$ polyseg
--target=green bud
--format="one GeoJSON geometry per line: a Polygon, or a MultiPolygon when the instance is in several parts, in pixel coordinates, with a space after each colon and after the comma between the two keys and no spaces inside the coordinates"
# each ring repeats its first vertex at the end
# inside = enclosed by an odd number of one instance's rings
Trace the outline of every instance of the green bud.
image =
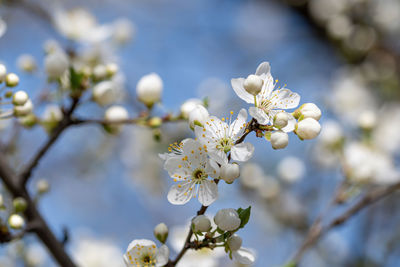
{"type": "Polygon", "coordinates": [[[27,207],[27,203],[25,199],[21,197],[18,197],[13,200],[13,205],[15,212],[20,213],[20,212],[24,212],[25,211],[27,207]]]}

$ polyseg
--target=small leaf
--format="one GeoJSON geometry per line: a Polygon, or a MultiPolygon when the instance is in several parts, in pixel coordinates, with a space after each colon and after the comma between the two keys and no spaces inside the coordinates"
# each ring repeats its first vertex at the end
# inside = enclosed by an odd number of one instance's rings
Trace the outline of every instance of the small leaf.
{"type": "Polygon", "coordinates": [[[248,222],[250,217],[251,210],[251,206],[250,206],[246,209],[239,208],[237,211],[239,215],[241,222],[239,229],[244,227],[248,222]]]}

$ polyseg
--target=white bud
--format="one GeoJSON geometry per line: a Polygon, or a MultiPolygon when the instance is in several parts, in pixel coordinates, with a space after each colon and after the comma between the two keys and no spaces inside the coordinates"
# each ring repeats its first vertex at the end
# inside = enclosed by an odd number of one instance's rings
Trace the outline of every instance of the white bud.
{"type": "Polygon", "coordinates": [[[165,243],[167,239],[168,235],[168,228],[165,223],[159,223],[154,229],[154,235],[161,243],[165,243]]]}
{"type": "Polygon", "coordinates": [[[107,74],[110,76],[114,76],[119,70],[119,66],[115,63],[110,63],[106,65],[107,74]]]}
{"type": "Polygon", "coordinates": [[[236,251],[240,249],[242,245],[242,238],[239,236],[235,234],[234,235],[228,238],[227,243],[231,251],[236,251]]]}
{"type": "Polygon", "coordinates": [[[8,221],[8,225],[9,224],[11,228],[15,229],[19,229],[23,228],[25,224],[25,220],[24,219],[21,215],[17,214],[13,214],[9,217],[8,221]]]}
{"type": "Polygon", "coordinates": [[[289,115],[285,112],[278,112],[274,117],[273,121],[273,125],[277,128],[280,129],[286,127],[288,125],[289,115]]]}
{"type": "Polygon", "coordinates": [[[153,104],[158,102],[160,101],[163,88],[163,83],[159,75],[155,73],[151,73],[142,77],[137,84],[136,89],[137,95],[139,100],[148,106],[152,106],[153,104]]]}
{"type": "Polygon", "coordinates": [[[27,54],[23,54],[19,56],[17,60],[17,64],[20,69],[27,72],[32,72],[36,69],[37,65],[35,59],[32,55],[27,54]]]}
{"type": "Polygon", "coordinates": [[[243,86],[247,92],[255,96],[260,93],[263,85],[263,80],[257,75],[252,75],[254,74],[250,75],[245,79],[243,86]]]}
{"type": "Polygon", "coordinates": [[[280,130],[279,131],[275,131],[271,133],[270,141],[273,149],[281,149],[285,148],[288,144],[289,138],[288,134],[280,130]]]}
{"type": "Polygon", "coordinates": [[[14,106],[14,115],[17,117],[25,116],[29,114],[33,111],[33,104],[31,100],[29,98],[25,103],[24,105],[20,106],[14,106]]]}
{"type": "Polygon", "coordinates": [[[300,139],[304,140],[305,139],[312,139],[317,137],[321,130],[321,126],[320,126],[319,122],[314,119],[310,118],[307,118],[300,121],[296,124],[295,129],[296,133],[300,139]]]}
{"type": "Polygon", "coordinates": [[[57,41],[53,39],[48,39],[50,40],[46,40],[43,45],[44,52],[47,54],[53,53],[59,50],[61,50],[61,46],[60,45],[57,41]]]}
{"type": "Polygon", "coordinates": [[[5,79],[7,72],[7,70],[5,66],[6,65],[0,64],[0,83],[2,83],[5,79]]]}
{"type": "Polygon", "coordinates": [[[93,99],[95,102],[101,106],[106,106],[116,101],[117,95],[116,97],[115,83],[111,81],[104,81],[95,85],[93,89],[93,99]]]}
{"type": "Polygon", "coordinates": [[[107,67],[105,65],[101,64],[97,65],[96,65],[93,70],[93,75],[95,79],[100,80],[104,79],[106,78],[108,73],[107,71],[107,67]]]}
{"type": "Polygon", "coordinates": [[[105,120],[111,124],[105,126],[106,130],[113,134],[118,134],[122,129],[123,124],[113,124],[111,123],[119,122],[125,120],[127,120],[129,117],[128,111],[123,107],[121,106],[110,106],[105,112],[105,120]]]}
{"type": "Polygon", "coordinates": [[[14,87],[18,85],[19,81],[19,77],[15,74],[14,73],[10,73],[8,74],[7,74],[5,78],[6,86],[10,87],[14,87]]]}
{"type": "Polygon", "coordinates": [[[182,117],[186,119],[188,119],[190,112],[198,105],[203,105],[203,102],[199,99],[192,98],[194,99],[189,99],[182,104],[180,109],[182,117]]]}
{"type": "Polygon", "coordinates": [[[42,120],[43,122],[52,123],[56,123],[62,120],[64,115],[61,109],[58,105],[52,104],[51,105],[47,105],[43,113],[42,120]]]}
{"type": "Polygon", "coordinates": [[[67,70],[69,67],[69,59],[65,52],[61,50],[57,50],[47,55],[44,62],[46,71],[50,79],[56,79],[63,75],[67,70]]]}
{"type": "Polygon", "coordinates": [[[28,94],[24,91],[20,90],[20,91],[15,92],[13,96],[12,103],[15,105],[19,106],[23,105],[27,102],[29,98],[28,94]]]}
{"type": "Polygon", "coordinates": [[[321,111],[318,107],[318,106],[313,103],[306,103],[301,106],[300,106],[299,110],[303,118],[311,118],[318,121],[320,119],[321,115],[321,111]]]}
{"type": "Polygon", "coordinates": [[[321,133],[319,139],[323,144],[330,145],[334,144],[341,140],[343,137],[343,130],[340,124],[335,121],[331,120],[327,121],[325,121],[322,127],[321,133]]]}
{"type": "Polygon", "coordinates": [[[50,188],[50,186],[47,180],[43,179],[41,179],[37,181],[36,186],[37,191],[39,194],[43,194],[48,192],[50,188]]]}
{"type": "Polygon", "coordinates": [[[232,163],[233,164],[228,163],[223,165],[222,164],[220,171],[220,177],[227,183],[233,183],[234,180],[240,176],[240,169],[238,164],[232,163]]]}
{"type": "Polygon", "coordinates": [[[209,117],[209,113],[205,107],[201,105],[197,105],[189,114],[189,124],[191,129],[195,129],[194,128],[195,125],[200,126],[202,127],[205,122],[209,117]]]}
{"type": "Polygon", "coordinates": [[[231,209],[223,209],[218,211],[214,218],[214,221],[219,228],[220,229],[224,231],[231,231],[235,230],[240,226],[241,222],[241,221],[237,212],[235,209],[229,208],[231,209]]]}
{"type": "Polygon", "coordinates": [[[377,117],[375,113],[375,112],[369,110],[361,113],[358,119],[358,123],[361,128],[367,130],[371,129],[375,127],[377,122],[377,117]]]}
{"type": "Polygon", "coordinates": [[[129,116],[128,112],[124,107],[120,106],[111,106],[113,107],[109,107],[105,112],[105,117],[104,117],[106,121],[111,123],[126,120],[130,117],[129,116]]]}
{"type": "Polygon", "coordinates": [[[211,228],[211,223],[208,217],[204,215],[198,215],[200,216],[196,216],[192,221],[192,222],[194,229],[195,232],[208,232],[211,228]]]}

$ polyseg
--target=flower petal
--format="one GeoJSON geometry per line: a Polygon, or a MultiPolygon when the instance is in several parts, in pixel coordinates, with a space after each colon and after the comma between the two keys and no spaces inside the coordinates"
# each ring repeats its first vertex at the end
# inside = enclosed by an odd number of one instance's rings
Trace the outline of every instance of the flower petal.
{"type": "Polygon", "coordinates": [[[243,84],[245,79],[243,78],[234,78],[236,79],[231,79],[231,83],[232,87],[237,95],[243,100],[247,102],[247,103],[254,104],[254,96],[250,94],[244,89],[243,84]]]}
{"type": "Polygon", "coordinates": [[[297,122],[295,118],[290,114],[288,112],[289,117],[287,126],[283,127],[282,130],[283,131],[287,133],[289,132],[293,132],[295,128],[296,122],[297,122]]]}
{"type": "Polygon", "coordinates": [[[187,161],[183,161],[181,157],[172,157],[168,159],[167,159],[165,163],[164,164],[164,169],[167,170],[169,175],[173,178],[180,180],[191,175],[191,170],[189,165],[187,161]]]}
{"type": "Polygon", "coordinates": [[[262,109],[255,107],[250,107],[249,110],[249,114],[255,119],[256,119],[259,124],[264,125],[268,124],[270,122],[270,118],[262,109]]]}
{"type": "Polygon", "coordinates": [[[165,266],[167,263],[169,259],[169,248],[165,245],[163,245],[159,248],[158,248],[156,256],[156,266],[158,267],[165,266]]]}
{"type": "Polygon", "coordinates": [[[186,141],[183,146],[183,154],[187,156],[188,157],[188,161],[191,163],[192,167],[196,168],[197,166],[206,161],[206,154],[203,149],[201,143],[192,139],[187,141],[186,141]]]}
{"type": "Polygon", "coordinates": [[[255,260],[255,253],[249,250],[250,249],[241,248],[238,250],[233,252],[232,255],[236,261],[237,260],[239,263],[247,265],[254,264],[255,260]]]}
{"type": "Polygon", "coordinates": [[[273,91],[271,95],[270,100],[272,103],[274,109],[289,109],[297,107],[300,101],[300,97],[297,93],[293,93],[291,90],[287,89],[280,89],[282,90],[277,90],[273,91]]]}
{"type": "Polygon", "coordinates": [[[218,197],[218,188],[214,181],[206,180],[204,180],[200,185],[198,198],[200,203],[205,206],[208,206],[214,202],[218,197]]]}
{"type": "Polygon", "coordinates": [[[267,74],[270,73],[270,66],[269,62],[262,62],[257,68],[256,72],[255,74],[259,76],[263,74],[267,74]]]}
{"type": "Polygon", "coordinates": [[[241,161],[245,161],[249,160],[252,156],[254,151],[254,146],[250,143],[241,143],[236,145],[231,148],[231,155],[233,160],[241,161]]]}
{"type": "Polygon", "coordinates": [[[194,187],[194,183],[192,182],[181,182],[183,183],[173,185],[170,189],[167,196],[168,200],[171,204],[178,205],[182,205],[186,203],[193,197],[194,191],[194,190],[189,189],[194,187]]]}
{"type": "Polygon", "coordinates": [[[207,165],[205,170],[208,175],[214,179],[219,177],[220,173],[220,168],[216,161],[212,160],[214,159],[209,159],[209,161],[207,165]]]}
{"type": "Polygon", "coordinates": [[[230,126],[229,132],[231,137],[238,137],[239,134],[241,137],[243,130],[244,132],[246,122],[247,120],[247,112],[245,109],[241,109],[239,113],[237,118],[230,126]]]}

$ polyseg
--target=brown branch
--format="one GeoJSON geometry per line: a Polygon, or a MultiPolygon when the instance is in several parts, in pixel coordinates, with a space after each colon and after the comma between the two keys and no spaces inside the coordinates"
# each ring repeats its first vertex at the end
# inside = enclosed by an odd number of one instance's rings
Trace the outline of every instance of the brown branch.
{"type": "Polygon", "coordinates": [[[40,213],[37,209],[33,201],[26,190],[18,181],[19,180],[16,174],[12,170],[5,158],[4,154],[0,153],[0,176],[2,180],[14,198],[17,197],[22,197],[26,200],[28,205],[25,214],[28,224],[28,225],[32,223],[35,227],[29,230],[36,234],[39,238],[46,246],[55,259],[61,266],[66,267],[77,267],[66,253],[62,244],[59,242],[50,229],[40,213]]]}
{"type": "Polygon", "coordinates": [[[72,114],[77,107],[79,99],[73,99],[71,105],[67,111],[66,111],[62,120],[54,130],[47,141],[39,150],[32,159],[27,165],[20,175],[20,182],[22,186],[25,186],[34,169],[36,168],[40,161],[43,157],[64,131],[67,128],[72,125],[72,120],[71,118],[72,114]]]}
{"type": "Polygon", "coordinates": [[[297,252],[293,258],[290,262],[292,264],[297,264],[301,259],[304,253],[313,245],[326,233],[332,229],[345,223],[360,211],[365,208],[390,195],[400,189],[400,182],[383,188],[378,188],[367,193],[355,204],[347,210],[337,217],[324,227],[319,223],[315,224],[314,227],[311,227],[308,233],[306,238],[297,252]]]}

